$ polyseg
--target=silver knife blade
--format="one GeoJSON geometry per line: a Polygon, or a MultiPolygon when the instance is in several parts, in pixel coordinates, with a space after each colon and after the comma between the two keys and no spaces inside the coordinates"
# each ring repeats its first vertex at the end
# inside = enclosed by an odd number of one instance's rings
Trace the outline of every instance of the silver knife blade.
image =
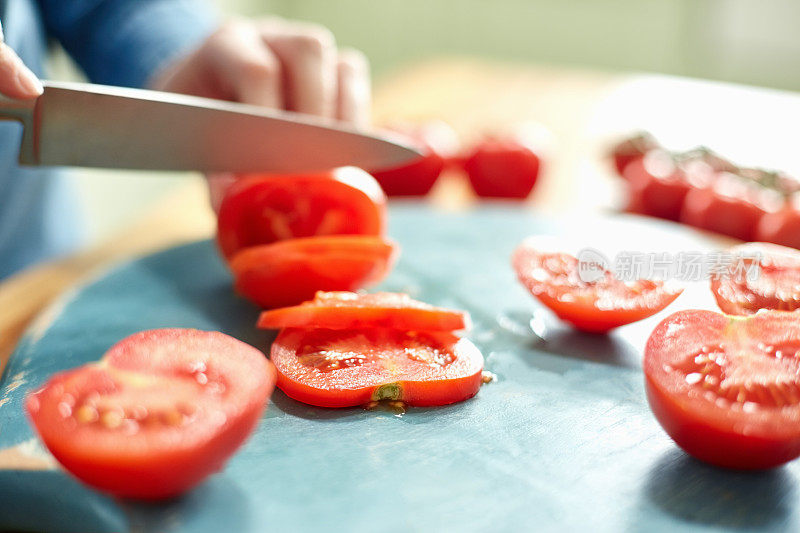
{"type": "Polygon", "coordinates": [[[177,170],[255,172],[304,172],[351,165],[369,169],[392,168],[419,157],[419,153],[399,140],[355,130],[343,123],[295,113],[270,110],[255,106],[170,93],[87,84],[45,81],[43,94],[34,101],[1,100],[0,117],[21,120],[25,129],[20,152],[20,163],[28,165],[96,167],[150,170],[177,170]]]}

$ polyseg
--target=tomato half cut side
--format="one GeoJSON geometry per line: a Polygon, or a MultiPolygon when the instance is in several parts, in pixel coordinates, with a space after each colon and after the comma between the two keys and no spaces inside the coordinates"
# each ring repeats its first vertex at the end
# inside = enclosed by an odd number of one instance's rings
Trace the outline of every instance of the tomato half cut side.
{"type": "Polygon", "coordinates": [[[230,258],[244,248],[295,238],[341,234],[364,235],[383,235],[386,227],[386,197],[375,179],[363,170],[353,167],[342,167],[326,173],[303,175],[253,175],[240,178],[228,190],[219,209],[217,240],[223,255],[230,258]]]}
{"type": "Polygon", "coordinates": [[[51,453],[74,476],[91,486],[119,496],[146,499],[162,499],[182,493],[220,469],[253,430],[275,385],[276,376],[274,367],[259,350],[221,333],[181,329],[164,329],[140,332],[124,339],[110,349],[102,360],[53,376],[43,388],[27,397],[26,408],[36,430],[51,453]]]}
{"type": "Polygon", "coordinates": [[[693,310],[675,313],[660,323],[647,341],[644,357],[645,384],[648,400],[656,418],[672,439],[690,455],[715,465],[739,469],[763,469],[779,465],[800,456],[800,322],[794,313],[769,311],[750,317],[734,317],[708,311],[693,310]]]}
{"type": "Polygon", "coordinates": [[[748,243],[732,247],[729,251],[733,258],[733,263],[720,275],[711,277],[710,287],[720,308],[725,313],[736,315],[749,315],[765,309],[792,311],[800,308],[800,251],[787,247],[765,243],[748,243]]]}
{"type": "Polygon", "coordinates": [[[407,294],[382,292],[371,294],[341,291],[333,292],[320,292],[316,293],[314,299],[297,306],[264,311],[259,318],[258,327],[268,329],[279,329],[288,327],[305,328],[348,329],[379,327],[410,331],[456,331],[469,329],[471,325],[469,314],[461,311],[437,307],[412,299],[407,294]]]}
{"type": "Polygon", "coordinates": [[[512,264],[520,281],[538,300],[552,311],[561,319],[573,325],[576,329],[596,333],[604,333],[614,328],[644,319],[662,310],[681,294],[682,289],[668,287],[663,281],[643,279],[632,281],[620,281],[609,271],[604,271],[601,277],[591,282],[584,281],[580,278],[578,259],[570,254],[540,249],[536,239],[526,239],[515,251],[512,258],[512,264]]]}
{"type": "Polygon", "coordinates": [[[471,341],[443,332],[420,333],[376,328],[345,330],[307,329],[288,328],[283,330],[272,345],[271,357],[278,372],[278,387],[291,398],[315,406],[336,408],[364,405],[372,401],[385,400],[401,401],[412,406],[433,406],[453,403],[473,397],[480,388],[482,379],[483,357],[471,341]]]}
{"type": "Polygon", "coordinates": [[[353,291],[378,283],[390,272],[399,253],[398,245],[379,237],[357,236],[329,236],[295,239],[249,248],[238,253],[230,262],[230,267],[234,274],[236,291],[262,307],[269,308],[295,305],[313,298],[317,291],[353,291]]]}

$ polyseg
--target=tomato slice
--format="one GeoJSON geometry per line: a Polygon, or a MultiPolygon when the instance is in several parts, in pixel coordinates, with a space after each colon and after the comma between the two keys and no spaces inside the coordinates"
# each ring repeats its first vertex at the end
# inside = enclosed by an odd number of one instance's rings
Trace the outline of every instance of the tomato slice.
{"type": "Polygon", "coordinates": [[[296,239],[248,248],[240,252],[231,260],[230,265],[235,277],[235,286],[238,292],[260,306],[267,308],[290,306],[312,299],[317,291],[351,291],[372,285],[382,280],[391,269],[399,252],[398,245],[379,237],[342,235],[296,239]]]}
{"type": "Polygon", "coordinates": [[[701,460],[724,467],[743,469],[760,469],[776,466],[800,456],[800,321],[795,313],[768,311],[748,318],[732,317],[708,311],[691,310],[675,313],[660,323],[652,333],[646,345],[644,357],[647,396],[654,415],[672,439],[688,453],[701,460]]]}
{"type": "Polygon", "coordinates": [[[748,243],[732,247],[729,251],[734,258],[734,262],[727,271],[718,276],[712,276],[710,286],[720,309],[726,313],[736,315],[751,315],[762,309],[769,309],[790,311],[800,309],[800,251],[782,246],[764,243],[748,243]]]}
{"type": "Polygon", "coordinates": [[[411,331],[453,331],[469,329],[471,325],[469,314],[463,311],[441,308],[411,299],[407,294],[382,292],[371,294],[348,292],[320,292],[316,293],[314,299],[297,306],[265,311],[260,316],[258,327],[268,329],[279,329],[288,327],[307,328],[348,329],[379,327],[411,331]]]}
{"type": "Polygon", "coordinates": [[[610,271],[604,271],[599,279],[589,282],[580,279],[578,259],[567,253],[541,250],[538,241],[534,238],[525,240],[515,251],[512,258],[512,264],[520,281],[539,301],[550,309],[561,319],[571,324],[578,330],[599,333],[646,318],[662,310],[679,296],[683,289],[668,288],[662,281],[643,279],[632,281],[620,281],[610,271]]]}
{"type": "Polygon", "coordinates": [[[343,407],[363,405],[377,400],[397,400],[413,406],[445,405],[467,399],[475,395],[480,387],[482,379],[483,357],[473,343],[444,332],[431,332],[419,333],[377,328],[341,330],[287,328],[283,330],[272,345],[271,357],[278,371],[278,387],[291,398],[309,404],[322,407],[343,407]]]}
{"type": "Polygon", "coordinates": [[[254,175],[239,179],[228,190],[219,210],[217,239],[220,249],[226,258],[230,258],[242,249],[292,238],[341,234],[384,235],[386,223],[386,198],[377,182],[368,173],[354,167],[342,167],[326,173],[307,175],[254,175]]]}
{"type": "Polygon", "coordinates": [[[41,439],[55,457],[70,473],[91,486],[120,496],[148,499],[160,499],[180,494],[220,469],[251,432],[263,412],[276,380],[275,368],[259,350],[221,333],[182,329],[163,329],[140,332],[124,339],[111,348],[101,361],[54,375],[44,387],[27,397],[26,408],[41,439]]]}

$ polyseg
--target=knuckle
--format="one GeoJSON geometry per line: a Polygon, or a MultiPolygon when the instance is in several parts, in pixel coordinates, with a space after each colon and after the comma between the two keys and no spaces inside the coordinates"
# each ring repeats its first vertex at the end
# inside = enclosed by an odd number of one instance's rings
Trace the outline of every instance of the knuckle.
{"type": "Polygon", "coordinates": [[[271,81],[279,79],[281,74],[280,69],[280,65],[275,61],[265,61],[245,60],[242,65],[242,74],[249,79],[253,79],[263,81],[271,81]]]}

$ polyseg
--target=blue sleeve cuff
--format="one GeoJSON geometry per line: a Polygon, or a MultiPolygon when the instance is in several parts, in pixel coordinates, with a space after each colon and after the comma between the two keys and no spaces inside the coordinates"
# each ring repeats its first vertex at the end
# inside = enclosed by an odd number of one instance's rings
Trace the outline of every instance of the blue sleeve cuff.
{"type": "Polygon", "coordinates": [[[173,60],[197,47],[218,25],[218,15],[209,5],[200,0],[73,0],[69,2],[51,0],[44,2],[45,17],[52,32],[81,66],[91,81],[103,84],[136,87],[144,87],[153,74],[173,60]]]}

